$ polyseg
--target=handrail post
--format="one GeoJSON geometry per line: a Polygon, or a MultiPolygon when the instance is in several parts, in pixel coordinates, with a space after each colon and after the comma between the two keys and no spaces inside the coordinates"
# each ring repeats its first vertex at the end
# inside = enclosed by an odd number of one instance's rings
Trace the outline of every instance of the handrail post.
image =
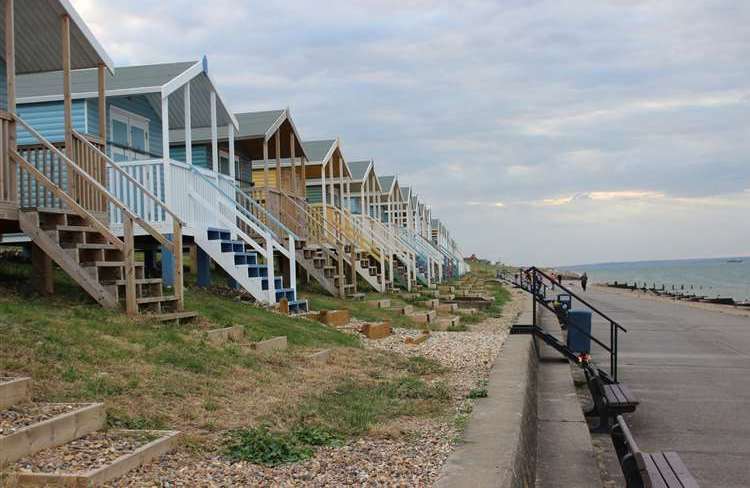
{"type": "Polygon", "coordinates": [[[272,238],[267,231],[264,236],[266,243],[266,256],[267,274],[268,288],[269,304],[273,306],[276,302],[274,270],[274,254],[272,238]]]}
{"type": "Polygon", "coordinates": [[[617,383],[617,364],[618,360],[617,329],[613,321],[610,321],[610,328],[611,342],[610,346],[611,350],[610,355],[610,371],[612,375],[613,380],[617,383]]]}
{"type": "Polygon", "coordinates": [[[135,260],[135,251],[134,236],[133,219],[128,216],[123,219],[124,229],[124,252],[125,274],[124,278],[126,283],[125,295],[126,303],[126,313],[129,315],[136,315],[138,311],[136,291],[135,260]]]}
{"type": "Polygon", "coordinates": [[[182,225],[178,220],[173,218],[173,245],[174,287],[174,292],[177,299],[178,312],[184,310],[184,294],[183,271],[183,252],[182,225]]]}
{"type": "Polygon", "coordinates": [[[289,266],[290,280],[289,287],[296,291],[296,253],[295,240],[292,234],[288,234],[289,248],[289,266]]]}

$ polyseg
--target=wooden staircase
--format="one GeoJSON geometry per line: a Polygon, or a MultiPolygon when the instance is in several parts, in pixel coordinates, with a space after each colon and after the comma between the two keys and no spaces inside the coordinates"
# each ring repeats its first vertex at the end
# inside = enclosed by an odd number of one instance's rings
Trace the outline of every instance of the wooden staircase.
{"type": "MultiPolygon", "coordinates": [[[[61,149],[47,140],[20,117],[12,114],[12,121],[21,126],[38,141],[33,148],[16,148],[6,140],[9,156],[16,165],[19,184],[19,227],[30,238],[43,262],[54,261],[97,302],[107,308],[121,308],[130,315],[149,313],[159,320],[185,320],[198,314],[183,311],[182,249],[182,230],[184,223],[157,197],[105,155],[103,151],[81,134],[73,133],[73,147],[61,149]],[[144,264],[135,260],[135,225],[174,255],[174,290],[172,295],[165,295],[162,279],[147,276],[144,264]],[[107,169],[123,176],[133,197],[168,215],[172,223],[172,237],[168,238],[133,212],[130,207],[107,190],[107,169]],[[112,216],[122,223],[122,236],[115,235],[108,225],[112,216]]],[[[51,281],[51,266],[45,265],[42,273],[51,281]]]]}
{"type": "MultiPolygon", "coordinates": [[[[95,228],[90,226],[77,214],[69,210],[53,208],[20,209],[19,220],[22,231],[95,300],[105,308],[126,308],[127,285],[125,253],[116,246],[108,241],[107,237],[95,228]]],[[[172,320],[186,319],[198,315],[193,312],[182,312],[181,299],[174,295],[165,295],[162,279],[147,277],[143,262],[134,262],[135,303],[139,314],[148,313],[155,314],[157,319],[168,317],[172,320]]]]}

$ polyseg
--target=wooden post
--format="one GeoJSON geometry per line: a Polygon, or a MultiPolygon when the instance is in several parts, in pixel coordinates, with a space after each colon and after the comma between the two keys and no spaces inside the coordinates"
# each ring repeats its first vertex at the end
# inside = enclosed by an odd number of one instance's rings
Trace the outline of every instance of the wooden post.
{"type": "Polygon", "coordinates": [[[184,85],[184,98],[185,142],[186,159],[185,161],[187,165],[192,165],[192,133],[191,110],[191,94],[190,81],[184,85]]]}
{"type": "Polygon", "coordinates": [[[177,305],[178,311],[184,310],[184,293],[183,270],[183,250],[182,227],[181,223],[176,219],[173,218],[173,236],[172,240],[174,248],[173,254],[174,276],[174,293],[177,300],[177,305]]]}
{"type": "Polygon", "coordinates": [[[327,196],[326,185],[325,170],[326,166],[325,166],[324,162],[321,162],[321,187],[322,209],[322,215],[324,227],[326,225],[327,219],[327,196]]]}
{"type": "MultiPolygon", "coordinates": [[[[333,162],[334,161],[330,160],[327,165],[328,169],[330,196],[330,203],[331,207],[335,207],[335,181],[333,177],[333,162]]],[[[327,209],[324,210],[327,212],[327,209]]]]}
{"type": "Polygon", "coordinates": [[[133,219],[126,215],[123,222],[124,231],[125,259],[125,274],[126,288],[125,292],[126,304],[126,313],[129,315],[136,315],[138,312],[136,289],[135,257],[133,219]]]}
{"type": "Polygon", "coordinates": [[[275,140],[275,146],[276,168],[276,187],[279,192],[283,191],[282,190],[282,184],[281,163],[281,159],[280,154],[281,150],[280,131],[280,127],[275,134],[274,138],[275,140]]]}
{"type": "Polygon", "coordinates": [[[265,205],[267,210],[271,211],[269,193],[270,180],[269,176],[268,157],[268,141],[264,139],[263,146],[264,173],[264,191],[265,205]]]}
{"type": "MultiPolygon", "coordinates": [[[[339,293],[341,298],[346,298],[345,278],[344,257],[344,247],[341,241],[339,241],[338,246],[337,252],[338,262],[338,273],[339,293]]],[[[353,261],[352,265],[356,265],[353,261]]]]}
{"type": "MultiPolygon", "coordinates": [[[[12,114],[16,113],[16,81],[14,13],[14,0],[5,0],[5,47],[6,79],[8,103],[8,112],[12,114]]],[[[18,197],[17,192],[17,164],[14,158],[8,158],[9,162],[8,171],[9,197],[11,201],[17,201],[18,197]]],[[[16,127],[15,119],[10,121],[8,130],[9,132],[9,151],[15,152],[17,140],[16,127]]]]}
{"type": "MultiPolygon", "coordinates": [[[[102,151],[107,154],[107,127],[106,104],[106,67],[103,63],[99,63],[97,68],[98,82],[98,108],[99,118],[98,131],[102,146],[102,151]]],[[[107,163],[103,157],[98,157],[99,162],[100,182],[105,188],[109,188],[107,177],[107,163]]],[[[98,210],[107,213],[107,202],[106,198],[103,194],[98,203],[98,210]]]]}
{"type": "Polygon", "coordinates": [[[339,153],[338,155],[338,161],[339,179],[340,207],[343,211],[344,207],[344,178],[343,163],[343,159],[339,153]]]}
{"type": "Polygon", "coordinates": [[[301,159],[302,184],[302,190],[301,195],[304,200],[306,197],[306,159],[304,155],[302,155],[300,159],[301,159]]]}
{"type": "Polygon", "coordinates": [[[236,178],[235,161],[235,154],[234,127],[231,122],[227,125],[228,137],[229,161],[229,174],[234,184],[236,178]]]}
{"type": "Polygon", "coordinates": [[[31,247],[32,255],[32,267],[37,290],[41,295],[48,296],[54,294],[53,268],[52,259],[37,245],[32,243],[31,247]]]}
{"type": "Polygon", "coordinates": [[[216,92],[212,89],[210,93],[211,126],[212,159],[212,170],[216,173],[218,173],[218,163],[219,159],[218,148],[218,130],[217,125],[216,102],[216,92]]]}
{"type": "Polygon", "coordinates": [[[172,204],[171,197],[172,192],[171,183],[170,153],[169,120],[169,100],[168,96],[163,96],[161,99],[162,146],[163,168],[164,173],[163,178],[165,201],[166,205],[168,206],[172,204]]]}
{"type": "MultiPolygon", "coordinates": [[[[68,15],[61,15],[61,38],[63,82],[64,110],[64,128],[65,154],[70,160],[75,162],[73,143],[72,106],[71,79],[71,62],[70,39],[70,19],[68,15]]],[[[72,169],[68,169],[68,193],[79,203],[78,184],[80,178],[72,169]]]]}
{"type": "Polygon", "coordinates": [[[294,196],[298,196],[297,189],[297,182],[296,159],[296,143],[295,138],[294,131],[290,131],[290,152],[291,174],[291,191],[294,196]]]}
{"type": "Polygon", "coordinates": [[[357,261],[356,251],[357,243],[352,241],[351,248],[351,278],[353,286],[353,293],[357,294],[357,275],[356,268],[358,264],[357,261]]]}

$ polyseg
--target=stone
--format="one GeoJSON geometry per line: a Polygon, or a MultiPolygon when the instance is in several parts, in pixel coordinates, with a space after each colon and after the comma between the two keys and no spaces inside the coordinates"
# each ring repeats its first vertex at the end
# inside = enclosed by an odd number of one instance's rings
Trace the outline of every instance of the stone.
{"type": "Polygon", "coordinates": [[[209,330],[205,332],[206,338],[209,341],[216,344],[222,344],[230,341],[237,342],[241,340],[244,336],[244,329],[240,326],[233,326],[225,328],[209,330]]]}
{"type": "Polygon", "coordinates": [[[378,308],[389,308],[391,304],[391,303],[390,299],[379,299],[377,300],[370,300],[366,302],[369,305],[378,308]]]}
{"type": "Polygon", "coordinates": [[[439,304],[437,308],[438,312],[456,312],[458,309],[458,304],[452,303],[442,303],[444,304],[439,304]]]}
{"type": "Polygon", "coordinates": [[[409,336],[405,338],[405,343],[411,345],[417,345],[427,341],[429,337],[429,333],[428,332],[420,335],[421,336],[415,337],[409,336]]]}
{"type": "Polygon", "coordinates": [[[370,339],[380,339],[389,336],[391,333],[391,328],[389,322],[384,322],[380,323],[365,323],[360,330],[360,332],[370,339]]]}
{"type": "Polygon", "coordinates": [[[344,326],[348,324],[351,318],[349,310],[345,309],[339,310],[325,310],[320,312],[318,320],[323,323],[329,326],[334,327],[340,327],[344,326]]]}
{"type": "Polygon", "coordinates": [[[270,339],[256,342],[251,344],[251,348],[257,352],[264,353],[281,350],[286,350],[288,346],[287,340],[287,336],[279,336],[270,339]]]}
{"type": "Polygon", "coordinates": [[[422,312],[410,314],[409,317],[416,322],[422,324],[434,322],[437,316],[436,311],[432,310],[427,312],[422,312]]]}
{"type": "Polygon", "coordinates": [[[314,364],[326,364],[329,360],[332,352],[328,349],[313,353],[308,356],[308,361],[314,364]]]}

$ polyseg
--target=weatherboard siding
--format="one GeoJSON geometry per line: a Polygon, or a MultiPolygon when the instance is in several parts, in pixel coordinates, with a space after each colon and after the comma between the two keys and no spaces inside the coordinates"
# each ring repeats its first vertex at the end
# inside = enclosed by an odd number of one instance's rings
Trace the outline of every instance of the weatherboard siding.
{"type": "MultiPolygon", "coordinates": [[[[17,111],[20,117],[30,125],[44,137],[52,142],[61,142],[65,141],[64,118],[64,106],[62,102],[40,102],[42,103],[22,104],[17,105],[17,111]]],[[[74,100],[72,114],[74,129],[80,132],[86,132],[85,121],[86,117],[84,100],[74,100]]],[[[36,144],[39,142],[27,131],[18,127],[18,145],[36,144]]]]}
{"type": "MultiPolygon", "coordinates": [[[[192,165],[208,169],[211,168],[211,150],[208,145],[192,145],[192,165]]],[[[170,148],[170,158],[182,162],[187,162],[186,157],[186,148],[184,144],[172,146],[170,148]]]]}
{"type": "Polygon", "coordinates": [[[0,109],[6,111],[7,111],[8,107],[7,86],[6,69],[6,65],[4,59],[0,59],[0,109]]]}

